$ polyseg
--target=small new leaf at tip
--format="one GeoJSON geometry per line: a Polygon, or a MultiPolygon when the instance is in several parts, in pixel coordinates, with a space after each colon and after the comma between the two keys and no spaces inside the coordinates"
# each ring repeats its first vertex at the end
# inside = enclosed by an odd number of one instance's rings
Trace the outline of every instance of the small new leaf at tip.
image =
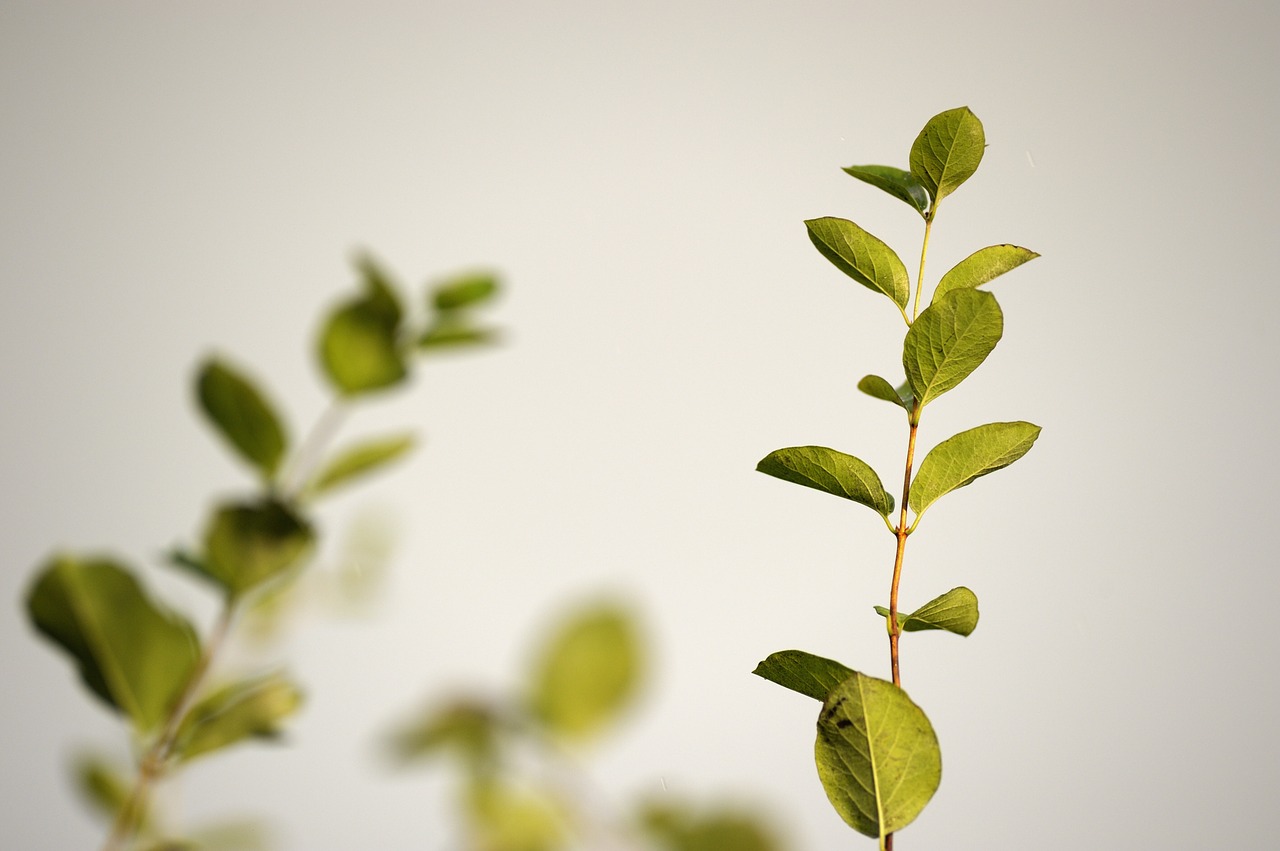
{"type": "Polygon", "coordinates": [[[272,406],[247,376],[219,358],[209,358],[199,368],[196,380],[196,394],[201,409],[210,422],[235,450],[258,469],[267,481],[273,478],[285,453],[287,442],[284,429],[272,406]]]}
{"type": "Polygon", "coordinates": [[[884,488],[878,474],[867,464],[854,456],[821,446],[800,446],[780,449],[769,454],[758,463],[757,470],[770,476],[811,488],[865,505],[886,518],[893,509],[894,499],[884,488]]]}
{"type": "Polygon", "coordinates": [[[386,466],[409,452],[416,443],[413,433],[402,433],[363,441],[342,450],[329,460],[306,488],[304,493],[314,498],[386,466]]]}
{"type": "Polygon", "coordinates": [[[832,216],[805,221],[811,241],[821,254],[845,274],[869,289],[885,294],[904,312],[907,305],[910,291],[910,283],[905,265],[889,246],[851,221],[832,216]]]}
{"type": "Polygon", "coordinates": [[[73,657],[85,685],[108,704],[126,714],[140,733],[151,732],[162,723],[187,685],[202,651],[194,628],[185,619],[153,602],[127,568],[105,559],[79,559],[63,556],[52,559],[39,573],[27,597],[27,610],[35,628],[73,657]]]}
{"type": "Polygon", "coordinates": [[[986,144],[982,124],[967,106],[942,112],[929,120],[912,145],[909,162],[911,172],[934,199],[929,215],[933,216],[941,200],[953,192],[975,173],[981,161],[986,144]]]}
{"type": "Polygon", "coordinates": [[[923,460],[911,484],[910,506],[918,516],[942,496],[975,480],[1010,465],[1028,452],[1040,434],[1041,428],[1026,421],[990,423],[961,432],[935,446],[923,460]]]}
{"type": "Polygon", "coordinates": [[[938,788],[941,777],[941,757],[936,735],[926,715],[898,685],[855,672],[829,693],[818,721],[815,755],[819,776],[830,801],[845,822],[863,835],[880,839],[907,826],[922,811],[938,788]]]}
{"type": "Polygon", "coordinates": [[[932,299],[934,304],[949,293],[957,289],[978,287],[1015,268],[1040,256],[1035,252],[1009,243],[982,248],[963,260],[945,274],[936,286],[932,299]]]}
{"type": "Polygon", "coordinates": [[[798,650],[788,650],[774,653],[758,664],[752,673],[786,688],[823,702],[831,690],[853,674],[853,670],[839,662],[798,650]]]}
{"type": "Polygon", "coordinates": [[[408,369],[400,344],[399,336],[403,315],[402,301],[388,275],[370,257],[362,256],[355,261],[364,286],[363,294],[340,304],[330,312],[322,327],[319,343],[320,362],[326,376],[340,394],[347,397],[373,392],[396,385],[406,378],[408,369]]]}
{"type": "Polygon", "coordinates": [[[879,165],[855,165],[841,169],[846,173],[853,177],[876,187],[905,202],[924,217],[929,207],[929,194],[917,177],[910,172],[895,167],[879,165]]]}
{"type": "Polygon", "coordinates": [[[926,308],[911,326],[904,339],[903,366],[912,391],[922,407],[957,386],[981,364],[996,346],[1003,333],[1003,314],[994,296],[985,291],[960,288],[926,308]]]}
{"type": "Polygon", "coordinates": [[[890,382],[878,375],[871,374],[863,377],[857,384],[857,389],[867,395],[891,403],[909,411],[911,406],[911,398],[907,387],[908,396],[904,397],[890,382]]]}
{"type": "MultiPolygon", "coordinates": [[[[979,618],[978,601],[976,595],[968,588],[961,586],[949,591],[925,604],[910,614],[898,613],[899,627],[906,632],[941,630],[964,636],[970,635],[976,628],[979,618]]],[[[876,612],[887,619],[890,613],[887,607],[875,606],[876,612]]]]}

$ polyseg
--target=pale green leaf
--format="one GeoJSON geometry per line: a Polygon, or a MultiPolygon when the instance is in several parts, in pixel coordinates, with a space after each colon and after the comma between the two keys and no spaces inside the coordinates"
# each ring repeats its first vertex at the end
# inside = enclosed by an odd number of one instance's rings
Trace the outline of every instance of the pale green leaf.
{"type": "Polygon", "coordinates": [[[621,607],[607,603],[590,607],[573,614],[561,624],[544,648],[535,667],[529,704],[535,716],[553,732],[566,738],[583,739],[594,735],[617,717],[637,693],[643,666],[641,641],[631,615],[621,607]]]}
{"type": "Polygon", "coordinates": [[[978,287],[1015,268],[1040,256],[1038,253],[1010,244],[1003,244],[982,248],[959,263],[944,275],[935,289],[932,299],[935,303],[948,293],[957,289],[978,287]]]}
{"type": "Polygon", "coordinates": [[[907,270],[901,260],[889,246],[851,221],[832,217],[826,217],[806,221],[810,239],[822,255],[844,273],[868,288],[886,295],[904,311],[908,302],[910,286],[907,270]]]}
{"type": "Polygon", "coordinates": [[[316,496],[387,465],[404,455],[414,446],[415,438],[410,432],[360,442],[338,453],[323,467],[306,489],[309,495],[316,496]]]}
{"type": "Polygon", "coordinates": [[[854,166],[842,168],[847,174],[874,186],[907,203],[924,217],[929,205],[929,195],[923,184],[911,172],[890,166],[874,165],[854,166]]]}
{"type": "Polygon", "coordinates": [[[27,598],[27,609],[35,627],[67,652],[77,664],[83,683],[110,705],[123,711],[141,732],[150,732],[164,721],[191,676],[201,652],[196,632],[186,620],[152,602],[128,570],[105,559],[80,560],[65,556],[55,558],[42,569],[27,598]]]}
{"type": "Polygon", "coordinates": [[[839,662],[802,651],[790,650],[774,653],[758,664],[752,673],[784,687],[820,701],[825,701],[829,692],[855,672],[839,662]]]}
{"type": "Polygon", "coordinates": [[[889,682],[854,673],[829,693],[819,720],[815,754],[819,777],[834,808],[849,825],[866,836],[882,839],[886,834],[899,831],[913,821],[931,799],[941,780],[941,757],[935,733],[923,711],[901,689],[889,682]]]}
{"type": "Polygon", "coordinates": [[[314,542],[314,534],[309,524],[284,503],[269,498],[253,502],[225,504],[216,509],[206,529],[204,540],[205,556],[204,565],[209,576],[216,579],[233,598],[266,581],[279,576],[299,563],[309,552],[314,542]]]}
{"type": "Polygon", "coordinates": [[[961,289],[954,291],[922,312],[909,329],[904,340],[903,363],[908,381],[921,407],[956,386],[979,366],[995,347],[1003,333],[1003,315],[994,296],[982,290],[961,289]]]}
{"type": "Polygon", "coordinates": [[[444,314],[430,325],[418,339],[417,344],[420,349],[427,350],[462,348],[491,344],[499,339],[499,333],[493,329],[473,325],[469,319],[452,314],[444,314]]]}
{"type": "Polygon", "coordinates": [[[438,311],[453,311],[481,304],[493,298],[498,293],[498,281],[492,273],[478,272],[457,276],[438,285],[432,290],[432,303],[438,311]]]}
{"type": "Polygon", "coordinates": [[[442,707],[434,709],[396,731],[388,742],[391,753],[399,762],[411,762],[430,757],[445,750],[451,750],[473,766],[478,767],[490,764],[497,752],[499,734],[502,723],[498,712],[490,704],[467,700],[461,700],[442,707]]]}
{"type": "Polygon", "coordinates": [[[910,409],[909,399],[904,399],[896,388],[885,379],[875,374],[865,376],[858,382],[857,389],[868,395],[891,403],[908,410],[910,409]]]}
{"type": "Polygon", "coordinates": [[[223,361],[212,357],[199,368],[196,384],[197,396],[201,409],[230,445],[259,470],[268,481],[273,477],[284,455],[286,444],[285,432],[272,407],[250,379],[223,361]]]}
{"type": "MultiPolygon", "coordinates": [[[[968,588],[961,586],[949,591],[925,604],[910,614],[898,613],[899,626],[903,631],[910,632],[929,630],[942,630],[965,636],[971,634],[976,628],[979,618],[978,601],[976,595],[968,588]]],[[[889,618],[889,609],[876,605],[875,609],[882,617],[889,618]]]]}
{"type": "Polygon", "coordinates": [[[781,846],[766,825],[750,812],[726,808],[697,813],[684,806],[668,803],[648,805],[641,814],[640,821],[646,832],[665,851],[779,851],[781,846]]]}
{"type": "Polygon", "coordinates": [[[978,478],[1008,466],[1028,452],[1040,434],[1041,428],[1028,422],[1017,421],[986,424],[957,434],[935,446],[923,460],[911,485],[909,504],[919,516],[934,502],[945,494],[969,484],[978,478]]]}
{"type": "Polygon", "coordinates": [[[470,847],[476,851],[561,851],[565,846],[568,828],[564,812],[554,799],[536,790],[491,777],[480,777],[473,780],[468,791],[467,809],[472,835],[470,847]]]}
{"type": "Polygon", "coordinates": [[[981,161],[986,144],[982,124],[966,106],[939,113],[927,123],[913,144],[910,154],[910,170],[934,199],[930,216],[935,212],[940,201],[950,194],[975,173],[981,161]]]}
{"type": "Polygon", "coordinates": [[[812,488],[868,506],[884,517],[893,510],[893,498],[885,490],[879,477],[871,467],[856,457],[826,447],[812,446],[783,448],[772,452],[758,463],[757,470],[771,476],[812,488]]]}
{"type": "Polygon", "coordinates": [[[198,701],[185,716],[174,741],[173,754],[183,761],[253,738],[272,739],[280,734],[283,721],[301,706],[302,694],[298,686],[280,674],[269,674],[219,688],[198,701]]]}

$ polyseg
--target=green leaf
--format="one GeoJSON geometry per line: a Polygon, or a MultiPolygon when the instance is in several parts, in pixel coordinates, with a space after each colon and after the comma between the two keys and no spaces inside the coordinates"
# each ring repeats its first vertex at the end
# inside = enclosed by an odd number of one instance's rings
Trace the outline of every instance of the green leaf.
{"type": "Polygon", "coordinates": [[[1017,421],[986,424],[957,434],[934,447],[923,460],[911,485],[909,502],[918,516],[940,497],[981,477],[1010,465],[1028,452],[1040,434],[1041,428],[1028,422],[1017,421]]]}
{"type": "Polygon", "coordinates": [[[692,812],[687,807],[665,804],[647,806],[641,814],[640,821],[645,831],[665,851],[778,851],[780,845],[768,829],[749,813],[728,809],[718,809],[703,813],[692,812]]]}
{"type": "Polygon", "coordinates": [[[640,640],[631,616],[616,604],[601,604],[576,613],[561,625],[543,650],[533,678],[530,701],[531,710],[551,731],[570,739],[584,739],[596,733],[614,719],[635,695],[639,684],[642,665],[640,640]]]}
{"type": "Polygon", "coordinates": [[[475,779],[468,790],[467,809],[473,837],[469,847],[481,851],[558,851],[565,847],[567,828],[564,814],[554,799],[538,791],[501,780],[487,777],[475,779]]]}
{"type": "Polygon", "coordinates": [[[208,575],[217,580],[233,598],[258,585],[282,574],[300,562],[310,550],[314,541],[314,533],[309,525],[282,502],[267,498],[253,502],[225,504],[215,510],[205,533],[205,565],[208,575]]]}
{"type": "Polygon", "coordinates": [[[812,488],[865,505],[886,517],[893,509],[893,498],[885,490],[879,477],[871,467],[856,457],[826,447],[812,446],[783,448],[772,452],[758,463],[757,470],[771,476],[812,488]]]}
{"type": "Polygon", "coordinates": [[[274,739],[280,734],[282,722],[302,705],[302,694],[299,688],[281,674],[274,673],[227,685],[214,691],[197,702],[186,715],[175,738],[173,753],[183,761],[253,738],[274,739]]]}
{"type": "Polygon", "coordinates": [[[943,112],[930,119],[913,144],[910,154],[910,170],[934,199],[930,216],[935,212],[940,201],[955,190],[974,174],[980,163],[985,149],[985,136],[981,122],[966,106],[943,112]]]}
{"type": "Polygon", "coordinates": [[[422,334],[417,343],[419,348],[425,350],[467,347],[492,343],[498,339],[498,333],[492,329],[472,325],[468,319],[451,314],[445,314],[438,319],[422,334]]]}
{"type": "Polygon", "coordinates": [[[132,787],[132,782],[127,778],[121,768],[108,759],[92,754],[78,756],[73,766],[77,789],[83,798],[102,815],[113,818],[126,803],[132,787]]]}
{"type": "Polygon", "coordinates": [[[432,292],[432,303],[438,311],[453,311],[480,304],[493,298],[498,293],[498,282],[494,274],[481,272],[458,276],[435,287],[432,292]]]}
{"type": "Polygon", "coordinates": [[[403,317],[402,300],[396,291],[396,287],[390,275],[369,255],[363,254],[356,258],[355,264],[360,275],[365,291],[364,298],[360,300],[369,306],[370,310],[378,315],[393,326],[398,326],[403,317]]]}
{"type": "Polygon", "coordinates": [[[319,354],[325,373],[336,389],[345,396],[353,396],[389,387],[401,382],[407,376],[407,367],[397,341],[398,323],[387,318],[387,314],[371,304],[368,300],[359,300],[342,305],[330,315],[322,330],[319,354]]]}
{"type": "Polygon", "coordinates": [[[223,361],[213,358],[205,361],[198,373],[196,388],[200,406],[211,422],[234,448],[269,480],[274,476],[285,453],[286,437],[280,421],[269,403],[248,378],[223,361]]]}
{"type": "Polygon", "coordinates": [[[839,662],[797,650],[775,652],[758,664],[752,673],[784,687],[823,702],[830,692],[854,672],[839,662]]]}
{"type": "Polygon", "coordinates": [[[105,559],[79,560],[64,556],[55,558],[42,569],[28,596],[27,609],[35,627],[74,658],[84,683],[109,705],[125,713],[141,733],[150,732],[162,723],[191,677],[201,652],[196,632],[185,619],[153,603],[127,569],[105,559]]]}
{"type": "MultiPolygon", "coordinates": [[[[979,618],[978,601],[976,595],[968,588],[959,586],[930,601],[908,615],[899,612],[899,627],[906,632],[930,630],[942,630],[965,636],[970,635],[976,628],[979,618]]],[[[875,609],[882,617],[889,618],[889,609],[876,605],[875,609]]]]}
{"type": "Polygon", "coordinates": [[[941,780],[941,757],[935,733],[923,711],[901,689],[889,682],[854,673],[828,695],[819,719],[815,753],[819,776],[831,803],[847,824],[864,835],[880,839],[909,825],[931,799],[941,780]]]}
{"type": "Polygon", "coordinates": [[[910,411],[910,399],[904,399],[897,389],[885,379],[880,376],[872,374],[863,377],[857,384],[857,389],[866,394],[875,398],[889,402],[910,411]]]}
{"type": "Polygon", "coordinates": [[[911,172],[890,166],[874,165],[847,166],[842,170],[851,176],[877,187],[907,203],[924,217],[929,205],[929,195],[923,184],[911,172]]]}
{"type": "Polygon", "coordinates": [[[450,748],[475,768],[490,764],[497,752],[500,721],[498,714],[490,705],[464,699],[432,711],[394,734],[389,742],[392,755],[401,762],[410,762],[429,757],[450,748]]]}
{"type": "Polygon", "coordinates": [[[1015,268],[1040,256],[1038,253],[1010,244],[1003,244],[982,248],[959,263],[944,275],[935,289],[932,299],[935,303],[948,293],[957,289],[978,287],[1015,268]]]}
{"type": "Polygon", "coordinates": [[[981,290],[962,289],[954,291],[922,312],[909,329],[904,340],[903,363],[908,381],[921,407],[956,386],[979,366],[995,347],[1003,333],[1003,315],[993,295],[981,290]]]}
{"type": "Polygon", "coordinates": [[[901,260],[889,246],[851,221],[832,217],[825,217],[806,221],[810,239],[822,255],[844,273],[868,288],[886,295],[903,311],[908,303],[910,286],[907,270],[901,260]]]}
{"type": "Polygon", "coordinates": [[[310,496],[317,496],[387,465],[406,454],[415,445],[415,437],[409,432],[361,442],[345,449],[336,455],[325,465],[308,486],[306,490],[310,496]]]}

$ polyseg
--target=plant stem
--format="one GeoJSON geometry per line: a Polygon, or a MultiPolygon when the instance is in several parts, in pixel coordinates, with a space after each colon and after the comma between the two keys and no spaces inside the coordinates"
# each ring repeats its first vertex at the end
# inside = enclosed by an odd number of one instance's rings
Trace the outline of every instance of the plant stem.
{"type": "Polygon", "coordinates": [[[914,296],[912,315],[912,320],[914,320],[918,314],[918,309],[921,292],[923,288],[923,279],[925,262],[934,214],[935,210],[931,210],[929,214],[925,217],[925,229],[921,253],[921,257],[914,296]]]}
{"type": "Polygon", "coordinates": [[[895,532],[897,543],[890,591],[889,618],[889,636],[892,679],[894,684],[900,687],[901,683],[899,660],[899,638],[901,631],[898,619],[898,595],[907,538],[911,532],[906,522],[920,409],[918,403],[914,403],[909,420],[909,436],[901,501],[899,522],[895,532]]]}
{"type": "Polygon", "coordinates": [[[282,495],[288,498],[296,497],[307,484],[306,479],[319,463],[320,456],[332,439],[345,418],[348,409],[341,398],[336,398],[326,408],[307,435],[285,472],[280,477],[282,495]]]}

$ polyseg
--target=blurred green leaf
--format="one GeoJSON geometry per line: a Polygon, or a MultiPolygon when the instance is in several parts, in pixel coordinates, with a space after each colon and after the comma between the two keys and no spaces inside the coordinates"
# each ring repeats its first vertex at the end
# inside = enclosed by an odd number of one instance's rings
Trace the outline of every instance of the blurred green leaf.
{"type": "Polygon", "coordinates": [[[484,272],[477,272],[456,276],[434,287],[432,291],[432,304],[438,311],[453,311],[481,304],[492,299],[498,293],[498,283],[495,274],[484,272]]]}
{"type": "Polygon", "coordinates": [[[856,388],[865,394],[891,403],[908,410],[910,409],[909,401],[904,399],[899,393],[897,389],[885,379],[878,375],[866,375],[858,383],[856,388]]]}
{"type": "Polygon", "coordinates": [[[529,789],[492,778],[474,780],[470,787],[467,804],[473,835],[470,851],[557,851],[563,847],[567,837],[565,817],[553,800],[529,789]]]}
{"type": "Polygon", "coordinates": [[[307,487],[306,492],[312,497],[320,495],[389,464],[406,454],[416,444],[413,433],[401,433],[360,442],[339,452],[326,464],[307,487]]]}
{"type": "Polygon", "coordinates": [[[905,202],[923,216],[927,211],[929,204],[929,195],[923,184],[910,172],[895,167],[878,165],[847,166],[842,170],[851,176],[883,190],[905,202]]]}
{"type": "Polygon", "coordinates": [[[909,299],[910,284],[907,271],[902,261],[889,246],[851,221],[832,217],[826,217],[806,221],[810,239],[821,254],[844,273],[868,288],[886,295],[901,309],[905,309],[909,299]]]}
{"type": "Polygon", "coordinates": [[[419,339],[417,344],[420,349],[427,350],[468,347],[493,343],[499,339],[498,333],[492,329],[472,325],[469,319],[446,313],[432,323],[419,339]]]}
{"type": "Polygon", "coordinates": [[[219,359],[212,358],[205,361],[199,369],[196,382],[197,397],[202,410],[227,441],[268,480],[274,476],[284,455],[287,441],[283,427],[271,405],[247,377],[219,359]]]}
{"type": "Polygon", "coordinates": [[[780,851],[781,847],[768,828],[750,813],[729,809],[719,809],[704,813],[695,813],[684,807],[666,804],[648,806],[641,815],[641,823],[646,832],[666,851],[780,851]]]}
{"type": "Polygon", "coordinates": [[[616,718],[637,693],[643,666],[641,641],[631,615],[618,604],[606,603],[588,607],[573,614],[560,624],[543,650],[534,670],[529,707],[551,732],[570,739],[584,739],[597,733],[616,718]]]}
{"type": "Polygon", "coordinates": [[[114,818],[127,801],[132,787],[132,781],[125,775],[125,771],[112,761],[97,755],[83,754],[76,758],[73,768],[77,790],[81,795],[99,814],[108,818],[114,818]]]}
{"type": "Polygon", "coordinates": [[[960,433],[937,445],[926,456],[912,482],[909,499],[911,508],[919,515],[940,497],[981,477],[1010,465],[1028,452],[1040,434],[1041,428],[1025,421],[986,424],[960,433]]]}
{"type": "Polygon", "coordinates": [[[490,704],[465,699],[431,711],[394,734],[389,742],[392,756],[405,763],[433,757],[445,750],[451,750],[474,768],[490,764],[496,754],[500,721],[497,711],[490,704]]]}
{"type": "Polygon", "coordinates": [[[205,565],[209,575],[217,580],[234,598],[263,582],[278,576],[297,564],[309,553],[314,541],[314,535],[310,525],[285,504],[272,498],[266,498],[258,501],[220,505],[215,511],[205,532],[205,565]]]}
{"type": "Polygon", "coordinates": [[[216,690],[199,700],[186,715],[175,738],[173,753],[183,761],[238,743],[250,738],[269,739],[277,737],[282,729],[282,722],[301,706],[303,696],[298,686],[277,672],[228,685],[216,690]]]}
{"type": "Polygon", "coordinates": [[[389,387],[402,381],[407,375],[407,367],[398,345],[398,323],[388,321],[385,316],[365,300],[345,304],[331,314],[322,331],[320,346],[320,358],[326,374],[338,391],[345,396],[352,396],[389,387]]]}
{"type": "Polygon", "coordinates": [[[64,556],[55,558],[41,570],[27,597],[27,608],[35,628],[65,650],[76,661],[83,683],[111,706],[123,711],[141,733],[150,732],[163,722],[193,673],[201,652],[196,632],[185,619],[152,603],[129,570],[105,559],[80,560],[64,556]]]}
{"type": "MultiPolygon", "coordinates": [[[[910,614],[899,613],[899,625],[903,631],[909,632],[931,630],[942,630],[965,636],[970,635],[976,628],[979,618],[978,601],[976,595],[968,588],[961,586],[949,591],[925,604],[910,614]]],[[[888,608],[876,606],[875,610],[883,617],[888,618],[890,613],[888,608]]]]}
{"type": "Polygon", "coordinates": [[[922,312],[909,329],[904,340],[903,362],[909,384],[922,407],[959,384],[981,364],[998,343],[1003,331],[1003,316],[994,296],[985,291],[963,289],[954,291],[922,312]]]}
{"type": "Polygon", "coordinates": [[[910,154],[910,171],[933,198],[933,212],[941,200],[955,190],[977,171],[985,149],[985,136],[981,122],[966,106],[940,113],[929,120],[913,144],[910,154]]]}
{"type": "Polygon", "coordinates": [[[363,301],[375,313],[394,326],[399,324],[403,317],[402,300],[398,294],[396,285],[389,274],[369,254],[362,254],[356,257],[355,263],[365,290],[363,301]]]}
{"type": "Polygon", "coordinates": [[[819,719],[815,754],[819,777],[832,804],[847,824],[864,835],[879,839],[908,825],[923,809],[935,792],[941,780],[941,757],[935,733],[923,711],[900,688],[889,682],[854,673],[829,693],[819,719]]]}
{"type": "Polygon", "coordinates": [[[894,499],[885,490],[879,477],[871,467],[856,457],[829,448],[816,446],[787,447],[773,452],[758,463],[757,470],[771,476],[818,490],[868,506],[884,517],[893,510],[894,499]]]}
{"type": "Polygon", "coordinates": [[[942,277],[934,291],[932,302],[936,303],[949,292],[959,289],[978,287],[1015,268],[1040,256],[1038,253],[1011,244],[1003,244],[982,248],[957,264],[942,277]]]}
{"type": "Polygon", "coordinates": [[[787,688],[820,701],[825,701],[829,692],[855,672],[839,662],[802,651],[790,650],[774,653],[758,664],[752,673],[787,688]]]}

